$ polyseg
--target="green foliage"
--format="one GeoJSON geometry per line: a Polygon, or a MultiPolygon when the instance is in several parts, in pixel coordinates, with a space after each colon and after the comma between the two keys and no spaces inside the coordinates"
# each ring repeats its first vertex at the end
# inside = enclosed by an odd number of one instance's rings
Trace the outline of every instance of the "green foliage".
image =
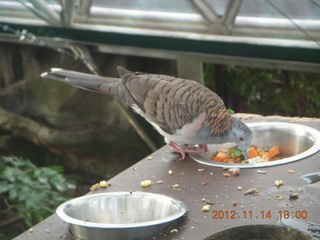
{"type": "Polygon", "coordinates": [[[229,90],[236,94],[237,94],[246,99],[247,103],[250,107],[252,112],[264,114],[276,114],[294,116],[320,117],[320,112],[317,110],[320,109],[320,74],[282,71],[274,70],[228,66],[226,74],[226,84],[229,90]]]}
{"type": "Polygon", "coordinates": [[[19,215],[23,218],[25,222],[29,227],[42,220],[54,212],[56,207],[63,202],[67,200],[63,193],[76,187],[72,184],[68,183],[64,177],[59,173],[63,170],[60,166],[44,167],[39,168],[29,161],[17,157],[11,156],[9,157],[2,157],[2,161],[0,163],[0,198],[2,199],[0,204],[1,208],[0,213],[14,210],[18,211],[19,215]]]}
{"type": "Polygon", "coordinates": [[[219,65],[209,64],[205,64],[205,85],[216,92],[218,90],[215,84],[218,80],[223,83],[229,93],[228,98],[229,104],[235,103],[239,106],[231,106],[237,111],[243,111],[266,115],[279,115],[290,116],[313,117],[320,117],[320,74],[278,70],[263,69],[231,66],[226,66],[222,67],[219,65]]]}

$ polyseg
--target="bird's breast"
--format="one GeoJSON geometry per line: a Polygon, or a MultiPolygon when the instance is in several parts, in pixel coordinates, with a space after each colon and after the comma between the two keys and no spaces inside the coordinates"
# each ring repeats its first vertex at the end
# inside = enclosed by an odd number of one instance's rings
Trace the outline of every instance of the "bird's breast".
{"type": "Polygon", "coordinates": [[[176,143],[181,144],[201,144],[198,140],[198,135],[200,130],[203,126],[203,124],[206,118],[206,114],[207,113],[203,112],[198,117],[194,118],[192,122],[185,124],[182,128],[177,130],[171,135],[169,140],[176,143]]]}

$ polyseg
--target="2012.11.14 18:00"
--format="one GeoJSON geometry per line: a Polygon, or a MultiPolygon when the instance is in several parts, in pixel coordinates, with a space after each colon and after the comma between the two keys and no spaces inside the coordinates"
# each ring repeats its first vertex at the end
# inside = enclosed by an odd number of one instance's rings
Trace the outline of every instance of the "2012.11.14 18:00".
{"type": "Polygon", "coordinates": [[[307,219],[309,213],[305,210],[298,210],[294,211],[284,210],[278,211],[276,215],[270,210],[264,211],[266,210],[262,210],[258,212],[255,212],[251,210],[247,211],[247,210],[242,211],[228,210],[216,210],[212,211],[213,214],[212,219],[270,219],[274,217],[278,218],[278,217],[286,219],[290,218],[303,219],[307,219]]]}

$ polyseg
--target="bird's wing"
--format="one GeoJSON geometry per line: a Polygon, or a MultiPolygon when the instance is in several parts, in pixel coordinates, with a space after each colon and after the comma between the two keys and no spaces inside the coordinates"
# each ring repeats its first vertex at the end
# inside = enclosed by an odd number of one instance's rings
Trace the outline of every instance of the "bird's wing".
{"type": "Polygon", "coordinates": [[[182,128],[185,124],[190,123],[203,112],[199,103],[199,99],[197,96],[204,87],[196,82],[164,75],[152,74],[135,74],[122,68],[118,69],[119,73],[127,90],[129,91],[134,101],[143,113],[143,116],[149,121],[156,124],[164,131],[169,134],[174,134],[178,130],[182,128]]]}

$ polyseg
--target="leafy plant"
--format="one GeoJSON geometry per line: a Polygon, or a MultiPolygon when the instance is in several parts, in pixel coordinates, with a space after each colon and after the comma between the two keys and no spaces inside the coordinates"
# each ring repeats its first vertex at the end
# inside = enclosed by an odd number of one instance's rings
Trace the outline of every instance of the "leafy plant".
{"type": "Polygon", "coordinates": [[[15,156],[11,156],[9,157],[2,157],[2,161],[0,163],[0,195],[1,199],[0,204],[1,207],[0,212],[4,213],[12,211],[17,211],[29,227],[42,220],[52,214],[57,206],[68,199],[63,193],[76,187],[72,184],[67,182],[61,173],[62,169],[60,166],[44,167],[39,168],[29,161],[15,156]]]}
{"type": "Polygon", "coordinates": [[[223,68],[217,68],[216,65],[205,64],[205,77],[207,78],[206,85],[210,88],[216,91],[220,89],[210,87],[214,84],[209,85],[210,82],[214,82],[220,79],[226,89],[228,95],[224,100],[228,101],[237,112],[242,111],[251,112],[264,115],[278,115],[293,116],[320,117],[320,113],[318,110],[320,107],[320,74],[316,73],[297,72],[291,71],[238,67],[230,65],[223,68]]]}

